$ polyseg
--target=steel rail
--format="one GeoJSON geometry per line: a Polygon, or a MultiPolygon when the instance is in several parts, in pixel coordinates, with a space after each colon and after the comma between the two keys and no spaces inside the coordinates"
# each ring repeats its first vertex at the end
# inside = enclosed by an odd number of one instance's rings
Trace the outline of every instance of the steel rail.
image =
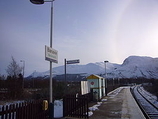
{"type": "Polygon", "coordinates": [[[131,92],[138,105],[140,108],[146,119],[157,119],[158,117],[158,108],[150,101],[139,91],[140,87],[141,86],[136,86],[132,88],[131,86],[131,92]],[[150,104],[150,108],[151,106],[153,110],[155,110],[153,113],[151,110],[151,113],[148,109],[147,111],[147,104],[149,106],[150,104]],[[142,96],[141,97],[141,99],[137,97],[138,95],[139,94],[139,96],[142,96]],[[142,103],[145,102],[147,103],[145,104],[142,103]],[[145,101],[141,102],[143,101],[142,100],[146,100],[145,101]],[[137,96],[136,93],[138,93],[137,96]]]}

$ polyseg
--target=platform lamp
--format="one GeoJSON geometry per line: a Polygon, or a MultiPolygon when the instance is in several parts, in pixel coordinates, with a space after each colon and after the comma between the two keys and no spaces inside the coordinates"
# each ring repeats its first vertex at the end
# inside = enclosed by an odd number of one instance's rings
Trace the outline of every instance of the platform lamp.
{"type": "MultiPolygon", "coordinates": [[[[50,87],[49,91],[50,95],[50,101],[49,99],[50,103],[49,106],[49,110],[50,114],[49,112],[49,118],[52,119],[54,118],[54,102],[52,98],[53,96],[52,80],[52,61],[50,61],[50,87]]],[[[52,45],[53,33],[53,2],[54,0],[47,1],[41,0],[30,0],[31,3],[39,5],[42,4],[44,4],[44,2],[51,2],[51,14],[50,29],[50,46],[52,49],[52,45]]]]}
{"type": "Polygon", "coordinates": [[[107,78],[106,67],[106,63],[108,63],[108,61],[104,61],[105,65],[105,94],[107,97],[107,78]]]}
{"type": "Polygon", "coordinates": [[[24,78],[25,66],[25,61],[23,60],[21,60],[19,61],[23,63],[23,67],[22,68],[23,74],[21,75],[23,75],[22,88],[23,90],[24,88],[24,78]]]}

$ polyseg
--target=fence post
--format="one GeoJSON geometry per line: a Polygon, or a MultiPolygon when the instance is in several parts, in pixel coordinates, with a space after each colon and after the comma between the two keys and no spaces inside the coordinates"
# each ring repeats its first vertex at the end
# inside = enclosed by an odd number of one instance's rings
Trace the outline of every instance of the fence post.
{"type": "Polygon", "coordinates": [[[2,114],[1,118],[4,119],[4,112],[3,114],[4,110],[4,105],[2,108],[2,114]]]}
{"type": "Polygon", "coordinates": [[[63,97],[63,117],[65,117],[65,97],[63,97]]]}

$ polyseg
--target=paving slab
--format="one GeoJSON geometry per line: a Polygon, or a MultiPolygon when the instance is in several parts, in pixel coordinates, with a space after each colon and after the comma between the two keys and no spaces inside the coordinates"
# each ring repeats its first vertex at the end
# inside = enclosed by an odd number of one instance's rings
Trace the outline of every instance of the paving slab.
{"type": "Polygon", "coordinates": [[[132,96],[131,92],[130,91],[130,87],[124,87],[123,89],[122,87],[122,91],[121,89],[117,94],[113,95],[113,93],[112,93],[107,96],[103,98],[108,100],[106,101],[104,101],[99,108],[99,110],[94,111],[92,116],[89,117],[89,119],[145,119],[144,115],[143,114],[139,108],[137,104],[132,96]]]}

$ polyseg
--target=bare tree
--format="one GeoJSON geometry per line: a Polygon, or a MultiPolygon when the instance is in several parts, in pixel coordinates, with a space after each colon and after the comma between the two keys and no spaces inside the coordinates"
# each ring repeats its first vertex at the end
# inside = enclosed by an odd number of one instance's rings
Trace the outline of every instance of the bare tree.
{"type": "Polygon", "coordinates": [[[19,63],[18,65],[14,58],[13,55],[11,58],[12,60],[8,66],[6,70],[6,71],[9,76],[13,76],[17,77],[22,71],[22,67],[19,66],[19,63]]]}

